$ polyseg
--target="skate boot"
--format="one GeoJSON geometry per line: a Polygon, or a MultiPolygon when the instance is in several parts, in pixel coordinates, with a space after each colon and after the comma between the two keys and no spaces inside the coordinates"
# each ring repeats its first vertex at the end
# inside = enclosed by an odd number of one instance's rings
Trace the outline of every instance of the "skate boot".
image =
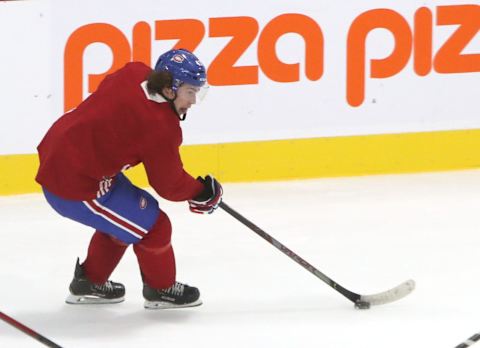
{"type": "Polygon", "coordinates": [[[86,277],[84,271],[77,257],[77,261],[75,269],[74,277],[69,287],[70,293],[66,300],[66,303],[73,304],[99,304],[118,303],[124,301],[125,288],[122,284],[113,282],[109,280],[103,284],[95,284],[89,281],[86,277]]]}
{"type": "Polygon", "coordinates": [[[144,284],[143,291],[143,295],[145,299],[144,307],[147,309],[158,309],[177,308],[192,307],[201,305],[200,293],[198,289],[176,281],[170,288],[164,289],[156,289],[152,288],[146,284],[144,284]]]}

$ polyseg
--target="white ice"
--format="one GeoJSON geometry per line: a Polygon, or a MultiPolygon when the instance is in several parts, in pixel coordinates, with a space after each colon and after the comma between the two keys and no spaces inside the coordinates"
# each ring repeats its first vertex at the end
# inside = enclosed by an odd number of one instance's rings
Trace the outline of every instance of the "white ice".
{"type": "MultiPolygon", "coordinates": [[[[200,288],[204,304],[200,307],[175,310],[146,311],[143,307],[141,281],[133,251],[129,249],[112,276],[113,280],[123,282],[127,288],[126,302],[120,304],[95,306],[72,306],[64,303],[77,255],[83,260],[92,230],[58,216],[39,195],[0,197],[0,310],[64,347],[311,347],[334,348],[452,348],[480,330],[480,170],[427,174],[376,176],[267,183],[225,184],[224,201],[344,287],[362,294],[380,292],[412,277],[417,283],[416,291],[400,301],[362,311],[354,309],[352,303],[220,209],[210,216],[191,214],[184,203],[172,203],[161,200],[161,205],[171,218],[174,227],[173,242],[177,260],[177,279],[200,288]]],[[[0,320],[0,347],[40,347],[40,343],[0,320]]]]}

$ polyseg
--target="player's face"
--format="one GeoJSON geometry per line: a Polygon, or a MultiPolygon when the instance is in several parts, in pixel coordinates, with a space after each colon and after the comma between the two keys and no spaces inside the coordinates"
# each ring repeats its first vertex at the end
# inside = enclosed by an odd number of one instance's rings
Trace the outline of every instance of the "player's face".
{"type": "Polygon", "coordinates": [[[177,96],[174,102],[175,107],[179,115],[185,114],[189,108],[197,102],[197,94],[200,90],[200,87],[193,86],[185,83],[180,86],[177,90],[177,96]]]}

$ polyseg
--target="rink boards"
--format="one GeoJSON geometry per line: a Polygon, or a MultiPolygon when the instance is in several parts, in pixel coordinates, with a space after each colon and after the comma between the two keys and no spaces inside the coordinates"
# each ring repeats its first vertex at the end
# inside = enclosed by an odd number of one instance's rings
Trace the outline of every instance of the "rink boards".
{"type": "MultiPolygon", "coordinates": [[[[438,171],[478,168],[480,164],[480,130],[454,131],[339,137],[283,140],[275,141],[227,143],[208,145],[188,145],[182,147],[181,152],[185,167],[192,175],[212,174],[224,182],[238,182],[297,179],[378,174],[438,171]]],[[[41,189],[33,180],[38,164],[37,155],[0,155],[0,174],[8,180],[0,182],[0,194],[10,194],[36,192],[41,189]]],[[[137,185],[148,186],[143,167],[139,165],[125,172],[137,185]]]]}
{"type": "MultiPolygon", "coordinates": [[[[187,0],[182,7],[163,6],[158,0],[140,0],[136,4],[113,1],[50,1],[1,2],[0,31],[3,43],[0,88],[0,195],[39,191],[33,180],[37,165],[36,146],[52,123],[64,112],[74,107],[94,91],[104,76],[133,60],[152,65],[159,54],[176,45],[193,50],[207,65],[210,90],[204,102],[194,107],[182,125],[185,145],[182,150],[185,166],[193,175],[211,173],[225,181],[256,181],[476,168],[480,163],[478,151],[480,126],[479,108],[480,38],[478,34],[480,6],[469,2],[408,0],[393,4],[379,0],[359,2],[349,0],[333,5],[328,1],[300,1],[285,3],[274,1],[229,3],[225,11],[187,0]],[[25,34],[23,20],[28,21],[31,30],[25,34]]],[[[129,175],[145,185],[147,180],[141,170],[133,169],[129,175]]]]}

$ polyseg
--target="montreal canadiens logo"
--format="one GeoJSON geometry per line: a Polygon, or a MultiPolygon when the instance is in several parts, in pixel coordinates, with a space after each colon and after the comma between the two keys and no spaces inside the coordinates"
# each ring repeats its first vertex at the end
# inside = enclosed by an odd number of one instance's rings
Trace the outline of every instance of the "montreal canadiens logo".
{"type": "Polygon", "coordinates": [[[177,63],[182,63],[185,59],[183,55],[179,54],[175,54],[171,59],[173,61],[177,63]]]}
{"type": "Polygon", "coordinates": [[[140,200],[139,205],[141,210],[142,208],[142,210],[145,209],[147,206],[147,200],[143,197],[141,197],[140,200]]]}

